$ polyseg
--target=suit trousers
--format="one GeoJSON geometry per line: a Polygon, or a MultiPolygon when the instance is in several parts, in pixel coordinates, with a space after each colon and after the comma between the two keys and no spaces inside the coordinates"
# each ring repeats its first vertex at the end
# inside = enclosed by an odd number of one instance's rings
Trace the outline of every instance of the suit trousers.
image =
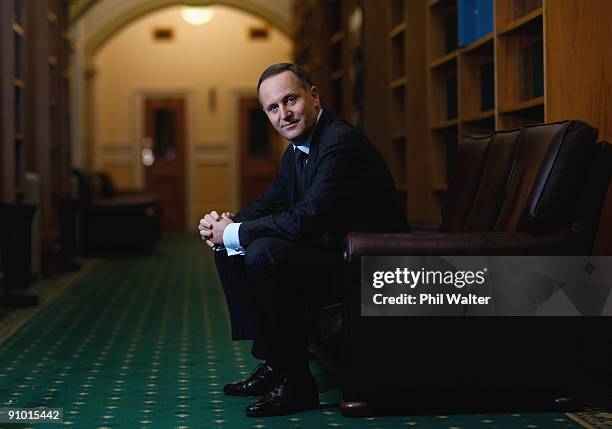
{"type": "Polygon", "coordinates": [[[341,252],[337,250],[327,250],[277,238],[261,238],[254,241],[248,246],[244,255],[227,256],[226,251],[215,252],[215,258],[218,272],[226,298],[230,314],[233,340],[253,339],[252,353],[257,359],[266,360],[276,367],[287,371],[304,369],[308,359],[307,338],[308,308],[322,305],[338,293],[333,289],[338,287],[334,281],[342,266],[341,252]]]}

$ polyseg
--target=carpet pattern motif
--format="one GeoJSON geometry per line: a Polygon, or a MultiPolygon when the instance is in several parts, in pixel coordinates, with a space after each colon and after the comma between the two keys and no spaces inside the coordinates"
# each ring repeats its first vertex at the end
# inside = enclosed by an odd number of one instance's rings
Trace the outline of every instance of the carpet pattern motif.
{"type": "MultiPolygon", "coordinates": [[[[194,234],[167,234],[151,256],[101,260],[82,274],[52,302],[43,308],[0,345],[0,407],[51,407],[64,409],[64,426],[78,428],[257,428],[396,428],[401,427],[434,429],[503,428],[576,428],[583,427],[566,415],[557,413],[392,417],[349,419],[343,417],[337,407],[341,397],[337,388],[321,394],[322,409],[289,416],[253,420],[244,416],[244,408],[252,399],[225,396],[222,391],[223,383],[247,376],[257,363],[249,354],[250,343],[229,341],[229,317],[211,253],[194,234]]],[[[10,424],[2,427],[56,427],[60,425],[28,425],[10,424]]]]}

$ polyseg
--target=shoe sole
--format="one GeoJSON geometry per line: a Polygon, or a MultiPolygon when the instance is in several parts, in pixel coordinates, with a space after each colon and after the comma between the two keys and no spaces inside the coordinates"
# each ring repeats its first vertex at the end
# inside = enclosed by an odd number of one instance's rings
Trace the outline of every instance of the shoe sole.
{"type": "Polygon", "coordinates": [[[262,394],[256,393],[240,393],[236,392],[228,391],[224,389],[225,396],[226,395],[230,396],[245,397],[261,397],[265,396],[268,392],[262,394]]]}

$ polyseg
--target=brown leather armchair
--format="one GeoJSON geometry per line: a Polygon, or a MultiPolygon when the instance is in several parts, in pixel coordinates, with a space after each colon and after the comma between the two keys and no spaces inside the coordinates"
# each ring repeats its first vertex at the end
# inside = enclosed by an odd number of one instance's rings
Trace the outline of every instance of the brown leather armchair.
{"type": "Polygon", "coordinates": [[[361,317],[360,268],[362,256],[429,255],[590,255],[612,169],[612,150],[609,144],[596,142],[597,130],[582,121],[569,120],[557,123],[533,125],[489,135],[467,137],[459,146],[454,174],[443,210],[440,230],[411,234],[385,234],[351,233],[345,240],[346,273],[342,311],[343,326],[342,361],[343,414],[351,416],[363,416],[387,409],[411,413],[513,409],[539,409],[554,404],[553,398],[576,392],[588,336],[610,330],[609,318],[575,318],[467,317],[450,319],[442,317],[361,317]]]}
{"type": "Polygon", "coordinates": [[[153,251],[161,236],[161,208],[158,196],[135,192],[127,194],[119,193],[115,190],[110,177],[102,173],[93,173],[83,172],[75,169],[73,173],[77,178],[79,191],[80,233],[84,252],[88,254],[114,254],[118,252],[128,252],[147,253],[153,251]]]}

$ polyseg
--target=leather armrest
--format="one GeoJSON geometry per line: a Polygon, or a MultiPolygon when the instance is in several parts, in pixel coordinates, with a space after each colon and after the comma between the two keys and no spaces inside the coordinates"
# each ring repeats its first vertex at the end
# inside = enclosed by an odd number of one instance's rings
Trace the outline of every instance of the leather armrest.
{"type": "Polygon", "coordinates": [[[413,255],[449,256],[454,255],[559,255],[584,254],[582,239],[582,235],[578,229],[566,229],[539,235],[513,232],[508,233],[498,232],[476,233],[443,233],[421,234],[399,233],[351,233],[346,236],[344,246],[344,257],[346,262],[350,262],[361,256],[374,255],[384,256],[413,255]]]}

